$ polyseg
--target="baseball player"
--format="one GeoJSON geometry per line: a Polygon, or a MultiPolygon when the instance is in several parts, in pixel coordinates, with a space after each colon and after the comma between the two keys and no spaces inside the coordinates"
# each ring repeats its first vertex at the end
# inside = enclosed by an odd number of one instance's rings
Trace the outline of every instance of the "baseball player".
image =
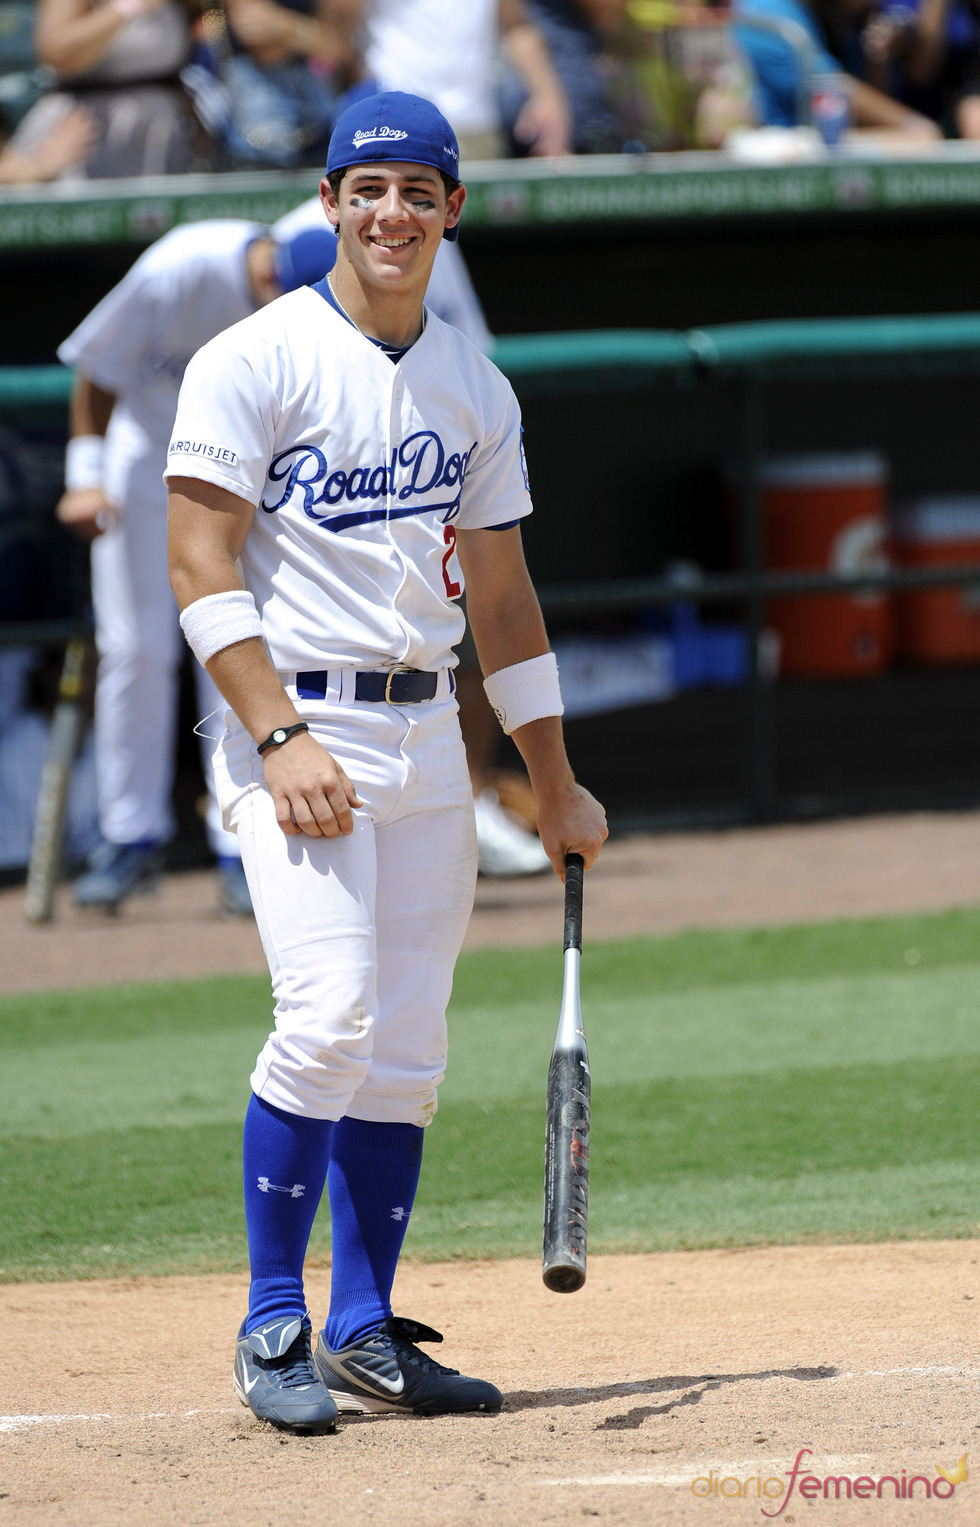
{"type": "Polygon", "coordinates": [[[530,510],[516,401],[505,379],[472,344],[422,305],[439,240],[454,240],[464,200],[453,130],[435,107],[415,96],[391,92],[356,103],[335,124],[320,196],[340,237],[331,276],[272,304],[204,346],[186,370],[168,460],[171,577],[185,634],[230,706],[214,765],[225,824],[237,833],[276,996],[275,1027],[256,1062],[244,1134],[244,1172],[251,1283],[235,1357],[235,1391],[258,1417],[290,1431],[330,1431],[338,1411],[437,1413],[500,1409],[499,1390],[434,1362],[416,1343],[442,1340],[438,1332],[391,1312],[391,1285],[418,1183],[424,1129],[432,1120],[446,1060],[446,1003],[475,888],[476,853],[472,798],[453,698],[452,649],[462,633],[462,584],[492,703],[523,753],[539,801],[541,838],[558,873],[573,848],[592,864],[607,833],[602,808],[573,778],[562,746],[558,674],[522,557],[519,522],[530,510]],[[313,1349],[302,1276],[309,1231],[326,1184],[333,1223],[330,1313],[313,1349]]]}
{"type": "MultiPolygon", "coordinates": [[[[57,351],[62,362],[75,368],[65,493],[58,506],[59,519],[92,542],[91,567],[99,659],[95,714],[95,740],[100,826],[104,840],[74,890],[78,904],[114,909],[132,892],[151,888],[159,874],[162,843],[171,835],[171,797],[178,668],[183,648],[166,573],[166,500],[161,481],[183,370],[194,351],[218,332],[282,293],[321,276],[334,259],[335,240],[328,229],[302,229],[290,237],[274,239],[266,228],[251,222],[214,220],[177,227],[150,248],[57,351]]],[[[209,843],[217,858],[224,909],[240,916],[251,912],[236,836],[222,827],[212,788],[207,821],[209,843]]],[[[199,671],[198,698],[202,717],[223,705],[207,673],[199,671]]],[[[209,727],[201,733],[206,779],[211,780],[209,727]]]]}
{"type": "MultiPolygon", "coordinates": [[[[460,724],[474,796],[479,872],[487,876],[518,877],[548,872],[550,863],[536,835],[515,811],[504,806],[499,789],[521,802],[531,796],[525,777],[516,772],[498,773],[492,769],[499,729],[484,692],[475,648],[468,627],[457,650],[456,691],[460,724]]],[[[426,307],[467,336],[486,355],[492,354],[494,342],[457,242],[442,240],[439,244],[426,296],[426,307]]],[[[291,238],[304,229],[324,227],[324,210],[318,195],[306,201],[277,221],[272,230],[278,238],[291,238]]]]}

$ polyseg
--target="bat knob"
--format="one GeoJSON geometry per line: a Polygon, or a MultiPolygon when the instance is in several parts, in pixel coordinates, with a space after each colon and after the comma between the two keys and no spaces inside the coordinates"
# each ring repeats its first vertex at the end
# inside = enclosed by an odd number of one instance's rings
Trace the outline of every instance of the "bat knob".
{"type": "Polygon", "coordinates": [[[585,1270],[565,1265],[546,1269],[543,1274],[543,1280],[545,1285],[550,1291],[558,1293],[573,1293],[582,1288],[586,1280],[585,1270]]]}

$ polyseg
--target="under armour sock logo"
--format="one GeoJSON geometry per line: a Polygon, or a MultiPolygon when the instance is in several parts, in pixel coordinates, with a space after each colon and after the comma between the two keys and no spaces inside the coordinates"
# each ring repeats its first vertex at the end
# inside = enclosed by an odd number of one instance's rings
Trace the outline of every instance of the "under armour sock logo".
{"type": "Polygon", "coordinates": [[[302,1197],[305,1191],[305,1184],[295,1184],[291,1187],[277,1185],[270,1182],[268,1176],[258,1176],[257,1185],[259,1191],[266,1193],[270,1191],[287,1194],[294,1199],[302,1197]]]}
{"type": "Polygon", "coordinates": [[[397,1206],[392,1208],[391,1215],[391,1219],[396,1222],[401,1222],[405,1220],[409,1217],[409,1213],[401,1206],[397,1206]]]}

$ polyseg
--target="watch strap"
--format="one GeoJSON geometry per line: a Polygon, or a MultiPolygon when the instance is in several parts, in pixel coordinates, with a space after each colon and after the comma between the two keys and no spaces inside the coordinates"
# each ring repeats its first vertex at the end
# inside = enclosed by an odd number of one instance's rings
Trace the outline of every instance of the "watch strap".
{"type": "Polygon", "coordinates": [[[290,738],[300,732],[306,732],[310,730],[308,723],[301,721],[290,726],[275,728],[257,747],[257,751],[261,756],[268,748],[280,746],[290,738]]]}

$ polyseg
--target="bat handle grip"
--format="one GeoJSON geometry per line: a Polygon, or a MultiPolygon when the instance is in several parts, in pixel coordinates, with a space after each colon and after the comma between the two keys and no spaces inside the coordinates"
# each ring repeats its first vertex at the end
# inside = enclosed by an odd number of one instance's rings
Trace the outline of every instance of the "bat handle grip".
{"type": "Polygon", "coordinates": [[[565,860],[564,932],[564,950],[575,949],[581,950],[582,944],[583,891],[584,863],[582,855],[575,853],[567,853],[565,860]]]}

